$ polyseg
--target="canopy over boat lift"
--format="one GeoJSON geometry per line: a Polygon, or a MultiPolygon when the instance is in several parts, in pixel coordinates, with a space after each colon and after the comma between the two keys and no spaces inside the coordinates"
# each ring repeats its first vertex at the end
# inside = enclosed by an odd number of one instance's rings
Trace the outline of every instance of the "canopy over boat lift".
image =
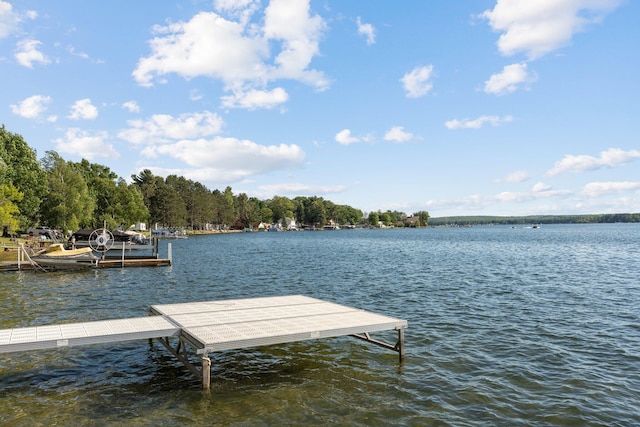
{"type": "Polygon", "coordinates": [[[407,326],[407,321],[300,295],[158,305],[152,305],[146,317],[30,327],[0,330],[0,353],[37,350],[72,346],[156,338],[173,354],[201,379],[203,389],[210,389],[210,372],[211,362],[207,354],[219,351],[349,335],[382,347],[398,352],[400,361],[404,360],[404,330],[407,326]],[[396,330],[399,338],[394,346],[371,338],[369,333],[383,330],[396,330]],[[189,360],[193,353],[201,358],[201,370],[193,365],[189,360]]]}

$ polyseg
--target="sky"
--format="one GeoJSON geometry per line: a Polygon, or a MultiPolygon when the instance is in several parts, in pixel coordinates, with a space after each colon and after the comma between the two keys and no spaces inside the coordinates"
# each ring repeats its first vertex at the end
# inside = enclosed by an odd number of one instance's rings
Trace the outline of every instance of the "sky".
{"type": "Polygon", "coordinates": [[[467,215],[557,215],[640,212],[640,146],[638,121],[640,110],[640,2],[631,0],[468,0],[445,1],[319,0],[114,1],[105,2],[0,0],[0,122],[11,132],[20,134],[41,159],[51,149],[70,162],[84,159],[106,166],[127,181],[146,168],[158,176],[178,175],[217,189],[264,199],[275,197],[316,196],[365,211],[429,212],[432,217],[467,215]]]}

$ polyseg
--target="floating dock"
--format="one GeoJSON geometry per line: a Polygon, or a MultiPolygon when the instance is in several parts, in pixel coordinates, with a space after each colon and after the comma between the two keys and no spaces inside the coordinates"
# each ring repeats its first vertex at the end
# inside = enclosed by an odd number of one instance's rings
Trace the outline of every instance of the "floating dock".
{"type": "Polygon", "coordinates": [[[157,339],[175,356],[202,380],[202,389],[210,389],[211,361],[207,354],[219,351],[349,335],[399,353],[400,362],[404,359],[404,330],[407,326],[407,321],[300,295],[157,305],[151,306],[147,317],[29,327],[0,330],[0,353],[40,350],[71,346],[118,342],[140,339],[157,339]],[[369,333],[385,330],[397,330],[398,339],[395,345],[372,339],[369,333]],[[200,358],[201,367],[194,366],[190,361],[194,356],[200,358]]]}

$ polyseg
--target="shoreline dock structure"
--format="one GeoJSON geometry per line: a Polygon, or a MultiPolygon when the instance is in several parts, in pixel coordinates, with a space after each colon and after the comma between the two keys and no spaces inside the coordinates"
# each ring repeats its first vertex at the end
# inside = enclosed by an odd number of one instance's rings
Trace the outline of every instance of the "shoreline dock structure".
{"type": "Polygon", "coordinates": [[[220,351],[279,344],[348,335],[398,353],[400,362],[405,358],[404,329],[408,326],[407,321],[301,295],[283,296],[157,305],[150,306],[148,316],[142,317],[78,323],[49,325],[0,330],[0,353],[40,350],[83,345],[111,343],[141,339],[157,339],[190,370],[200,379],[204,390],[209,390],[211,386],[211,361],[208,354],[220,351]],[[369,332],[396,330],[399,338],[395,345],[372,339],[369,332]],[[200,369],[190,362],[195,357],[200,357],[200,369]]]}
{"type": "MultiPolygon", "coordinates": [[[[104,251],[97,262],[96,268],[111,268],[165,266],[172,266],[172,248],[171,243],[167,243],[167,258],[160,258],[159,251],[159,240],[154,238],[153,243],[150,247],[152,251],[151,255],[130,255],[131,250],[127,249],[123,243],[121,248],[113,248],[112,253],[120,252],[120,255],[108,255],[104,251]]],[[[16,262],[0,262],[0,271],[16,271],[25,270],[48,271],[55,270],[40,265],[35,261],[31,259],[31,255],[24,245],[2,247],[6,250],[14,250],[16,253],[16,262]]]]}

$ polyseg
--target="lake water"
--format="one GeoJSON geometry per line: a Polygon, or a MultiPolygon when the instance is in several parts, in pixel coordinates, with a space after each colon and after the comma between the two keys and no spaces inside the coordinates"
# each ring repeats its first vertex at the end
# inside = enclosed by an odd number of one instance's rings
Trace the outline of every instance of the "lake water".
{"type": "MultiPolygon", "coordinates": [[[[301,294],[408,320],[405,362],[399,364],[397,354],[348,337],[326,339],[212,354],[212,391],[201,392],[199,381],[159,344],[141,341],[0,355],[0,425],[17,426],[53,425],[350,425],[553,426],[640,426],[640,224],[588,225],[543,225],[538,229],[504,226],[403,230],[369,230],[208,235],[173,241],[173,267],[113,269],[71,273],[4,273],[0,275],[0,328],[142,316],[152,304],[282,295],[301,294]]],[[[373,337],[395,343],[396,334],[391,330],[373,337]]],[[[165,240],[160,255],[167,254],[165,240]]]]}

